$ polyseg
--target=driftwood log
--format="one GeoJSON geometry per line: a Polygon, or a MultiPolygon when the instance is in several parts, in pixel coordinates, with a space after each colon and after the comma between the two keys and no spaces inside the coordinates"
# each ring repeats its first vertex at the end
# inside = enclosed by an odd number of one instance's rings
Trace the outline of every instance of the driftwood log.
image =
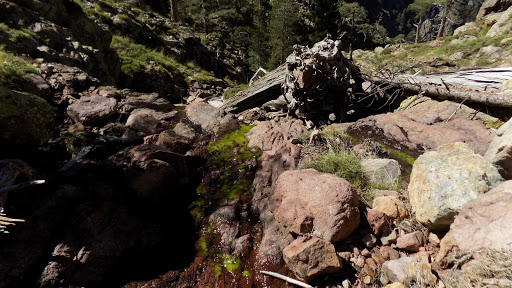
{"type": "Polygon", "coordinates": [[[365,78],[374,83],[383,83],[387,84],[417,93],[423,93],[423,95],[442,100],[448,100],[460,102],[463,101],[471,102],[487,106],[512,107],[512,91],[500,91],[502,84],[506,81],[512,79],[512,68],[496,68],[492,69],[482,69],[434,75],[410,75],[380,76],[369,76],[365,78]]]}

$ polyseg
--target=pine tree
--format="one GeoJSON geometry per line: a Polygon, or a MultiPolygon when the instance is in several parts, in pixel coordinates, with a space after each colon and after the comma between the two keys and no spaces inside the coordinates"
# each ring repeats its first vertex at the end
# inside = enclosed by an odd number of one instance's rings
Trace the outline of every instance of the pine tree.
{"type": "Polygon", "coordinates": [[[251,44],[249,52],[249,60],[252,70],[256,70],[260,67],[266,67],[269,56],[269,49],[268,45],[269,39],[269,31],[268,33],[269,25],[269,19],[268,15],[270,10],[271,10],[271,6],[268,0],[255,0],[254,3],[253,21],[250,36],[251,34],[251,44]]]}
{"type": "Polygon", "coordinates": [[[416,43],[418,43],[419,39],[419,34],[421,26],[425,20],[427,13],[431,6],[435,3],[438,3],[446,1],[444,0],[416,0],[408,6],[407,11],[415,13],[415,19],[419,20],[418,21],[417,24],[413,24],[416,28],[415,44],[416,43]]]}
{"type": "Polygon", "coordinates": [[[286,58],[291,51],[292,47],[297,41],[297,37],[294,32],[294,27],[299,19],[299,6],[295,0],[274,0],[272,3],[272,9],[270,15],[270,42],[271,54],[268,67],[276,67],[284,62],[286,58]]]}
{"type": "Polygon", "coordinates": [[[355,40],[353,35],[357,32],[356,29],[358,28],[362,28],[365,26],[358,26],[364,23],[367,19],[367,13],[365,9],[356,2],[352,3],[346,3],[345,1],[341,1],[339,5],[339,10],[342,21],[342,23],[348,24],[350,28],[349,33],[349,57],[352,61],[352,50],[353,44],[355,40]]]}

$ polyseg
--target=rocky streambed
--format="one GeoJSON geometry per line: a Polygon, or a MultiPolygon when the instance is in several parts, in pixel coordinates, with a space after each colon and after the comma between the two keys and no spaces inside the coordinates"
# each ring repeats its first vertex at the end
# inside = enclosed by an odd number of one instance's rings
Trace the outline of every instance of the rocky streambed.
{"type": "MultiPolygon", "coordinates": [[[[271,90],[256,84],[219,108],[208,104],[222,92],[225,83],[222,79],[207,85],[196,82],[187,83],[151,63],[138,81],[121,74],[119,87],[105,86],[119,62],[106,43],[78,34],[73,37],[98,49],[89,50],[66,38],[40,38],[24,51],[31,57],[43,57],[34,65],[39,74],[32,74],[22,92],[0,87],[0,231],[0,256],[0,287],[287,287],[287,282],[261,272],[271,271],[320,287],[451,287],[487,285],[509,287],[511,204],[512,123],[509,114],[499,119],[458,102],[440,101],[420,96],[398,97],[377,91],[369,92],[356,67],[341,55],[341,43],[327,38],[311,49],[297,45],[278,75],[270,74],[271,90]],[[71,49],[60,53],[41,44],[59,43],[71,49]]],[[[28,15],[25,20],[38,22],[32,1],[23,1],[24,7],[0,0],[0,9],[28,15]]],[[[60,12],[73,13],[87,25],[87,30],[98,30],[74,4],[60,12]]],[[[35,24],[39,34],[69,29],[75,31],[72,25],[62,26],[35,24]]],[[[58,21],[57,14],[43,8],[43,16],[58,21]]]]}

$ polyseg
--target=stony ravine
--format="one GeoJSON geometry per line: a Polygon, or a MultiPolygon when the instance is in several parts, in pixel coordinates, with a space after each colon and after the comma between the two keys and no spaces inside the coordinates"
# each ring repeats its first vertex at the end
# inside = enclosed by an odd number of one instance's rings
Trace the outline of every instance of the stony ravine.
{"type": "MultiPolygon", "coordinates": [[[[24,0],[19,3],[0,0],[0,18],[7,23],[18,14],[40,38],[26,43],[7,42],[33,61],[38,73],[30,76],[19,92],[0,86],[0,202],[2,209],[0,243],[0,287],[290,287],[286,282],[261,273],[269,270],[320,287],[511,287],[512,275],[506,272],[510,265],[512,218],[512,121],[509,114],[497,118],[463,104],[414,96],[395,103],[390,111],[357,111],[344,123],[326,123],[311,130],[307,111],[323,121],[331,116],[308,110],[295,101],[296,113],[277,113],[266,105],[232,114],[207,103],[217,97],[227,84],[222,79],[206,85],[193,81],[187,84],[180,75],[166,74],[152,63],[138,80],[119,73],[119,60],[102,38],[88,37],[89,33],[101,33],[101,27],[66,1],[53,1],[60,11],[44,8],[39,1],[24,0]],[[371,190],[371,197],[358,194],[357,185],[335,175],[302,168],[337,145],[359,156],[367,177],[381,185],[371,190]],[[59,16],[74,17],[86,33],[79,33],[75,23],[63,23],[59,16]],[[45,180],[45,184],[27,185],[32,180],[45,180]],[[106,85],[117,77],[117,85],[106,85]],[[62,37],[62,30],[73,36],[62,37]]],[[[301,89],[316,86],[297,58],[293,57],[293,74],[301,89]]],[[[211,60],[208,49],[191,39],[180,44],[201,51],[211,60]]],[[[333,100],[308,89],[307,94],[324,103],[333,100]]],[[[290,94],[304,92],[288,82],[290,94]]],[[[335,71],[329,81],[341,81],[335,71]]],[[[141,37],[153,38],[139,30],[141,37]]],[[[154,28],[163,19],[155,18],[154,28]]],[[[345,68],[342,60],[335,68],[345,68]]],[[[227,71],[231,67],[214,64],[227,71]]],[[[332,60],[342,56],[329,54],[332,60]]]]}

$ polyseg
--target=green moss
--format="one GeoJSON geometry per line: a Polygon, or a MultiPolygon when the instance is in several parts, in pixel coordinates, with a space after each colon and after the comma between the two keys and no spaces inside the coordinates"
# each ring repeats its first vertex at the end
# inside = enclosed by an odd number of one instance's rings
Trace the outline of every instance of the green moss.
{"type": "Polygon", "coordinates": [[[216,141],[209,143],[207,147],[212,156],[209,160],[209,165],[219,168],[221,172],[219,176],[211,181],[200,185],[196,190],[198,198],[190,207],[196,218],[201,218],[206,205],[211,205],[217,201],[222,200],[235,199],[244,195],[250,194],[252,187],[252,178],[244,178],[239,176],[239,171],[245,170],[247,167],[246,161],[252,158],[260,159],[261,151],[256,148],[252,148],[248,147],[248,141],[245,136],[252,128],[252,126],[241,124],[239,129],[225,135],[216,141]]]}
{"type": "Polygon", "coordinates": [[[487,120],[488,121],[484,121],[484,123],[487,127],[497,129],[501,127],[501,126],[505,123],[498,119],[497,119],[493,121],[487,120]]]}
{"type": "Polygon", "coordinates": [[[222,268],[219,264],[215,263],[213,263],[212,266],[212,270],[215,276],[220,276],[222,273],[222,268]]]}
{"type": "Polygon", "coordinates": [[[251,275],[250,272],[251,271],[245,270],[242,272],[243,277],[244,276],[249,277],[251,275]]]}
{"type": "Polygon", "coordinates": [[[204,256],[207,256],[208,254],[208,249],[206,240],[204,236],[201,236],[198,241],[198,249],[200,254],[204,256]]]}
{"type": "Polygon", "coordinates": [[[232,273],[240,268],[241,264],[240,258],[239,260],[238,258],[228,255],[224,254],[223,256],[222,254],[223,266],[225,267],[228,272],[232,273]]]}
{"type": "Polygon", "coordinates": [[[249,86],[246,84],[241,84],[234,87],[228,89],[224,91],[223,98],[226,100],[236,95],[238,92],[246,90],[249,86]]]}
{"type": "Polygon", "coordinates": [[[29,74],[33,73],[37,73],[37,71],[29,62],[17,57],[9,52],[5,51],[3,46],[0,46],[0,85],[9,88],[16,89],[28,78],[29,74]]]}
{"type": "Polygon", "coordinates": [[[383,149],[385,149],[391,156],[392,157],[397,160],[402,161],[411,165],[413,165],[415,160],[413,157],[407,154],[396,150],[391,148],[386,145],[382,143],[381,144],[383,149]]]}

